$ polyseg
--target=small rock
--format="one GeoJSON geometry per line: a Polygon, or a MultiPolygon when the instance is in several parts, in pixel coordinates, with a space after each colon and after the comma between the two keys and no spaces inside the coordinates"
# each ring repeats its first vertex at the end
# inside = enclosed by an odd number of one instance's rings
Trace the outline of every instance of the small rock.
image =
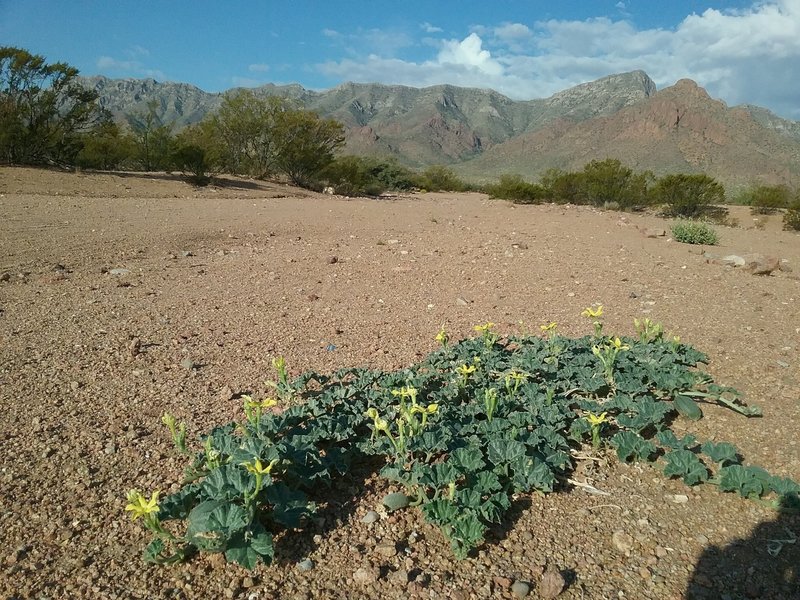
{"type": "Polygon", "coordinates": [[[457,297],[455,301],[456,305],[461,306],[468,306],[469,302],[465,299],[461,297],[457,297]]]}
{"type": "Polygon", "coordinates": [[[511,591],[516,598],[523,598],[527,596],[530,591],[530,587],[527,583],[520,581],[514,581],[511,587],[511,591]]]}
{"type": "Polygon", "coordinates": [[[634,542],[633,538],[628,534],[621,530],[616,530],[612,536],[612,543],[617,550],[627,556],[629,556],[633,550],[634,542]]]}
{"type": "Polygon", "coordinates": [[[181,252],[182,257],[191,257],[195,255],[190,251],[186,251],[186,250],[181,252]]]}
{"type": "Polygon", "coordinates": [[[70,382],[70,389],[73,391],[77,391],[80,387],[80,383],[77,381],[74,381],[70,382]]]}
{"type": "Polygon", "coordinates": [[[375,547],[374,551],[378,554],[387,558],[391,558],[397,555],[397,549],[395,544],[391,542],[382,542],[375,547]]]}
{"type": "Polygon", "coordinates": [[[784,361],[779,360],[775,362],[777,363],[777,365],[783,368],[789,368],[790,365],[784,361]]]}
{"type": "Polygon", "coordinates": [[[141,346],[141,341],[139,337],[134,337],[131,341],[128,346],[128,351],[131,358],[135,358],[140,352],[141,346]]]}
{"type": "Polygon", "coordinates": [[[523,250],[527,250],[529,248],[527,244],[523,243],[513,243],[511,244],[512,248],[523,250]]]}
{"type": "Polygon", "coordinates": [[[315,567],[314,563],[311,559],[305,558],[297,563],[297,569],[302,572],[306,572],[310,571],[315,567]]]}
{"type": "Polygon", "coordinates": [[[117,447],[114,441],[109,441],[106,445],[104,449],[105,454],[110,455],[112,455],[116,453],[117,449],[117,447]]]}
{"type": "Polygon", "coordinates": [[[655,548],[654,553],[655,551],[655,556],[659,558],[663,558],[666,557],[668,552],[667,549],[661,546],[657,545],[655,548]]]}
{"type": "Polygon", "coordinates": [[[396,239],[391,239],[387,241],[387,244],[391,245],[395,245],[400,243],[400,241],[396,239]]]}
{"type": "Polygon", "coordinates": [[[399,584],[404,585],[408,584],[410,580],[410,576],[408,571],[404,569],[400,569],[389,573],[387,578],[392,582],[399,584]]]}
{"type": "Polygon", "coordinates": [[[363,585],[368,585],[377,582],[380,576],[380,573],[378,568],[361,567],[353,573],[353,580],[356,584],[363,585]]]}
{"type": "Polygon", "coordinates": [[[242,587],[245,588],[250,588],[254,586],[255,584],[254,580],[250,577],[245,577],[242,581],[242,587]]]}
{"type": "Polygon", "coordinates": [[[228,401],[232,399],[234,395],[234,393],[231,388],[227,384],[222,388],[221,388],[217,394],[218,399],[221,401],[228,401]]]}
{"type": "Polygon", "coordinates": [[[107,271],[112,275],[117,276],[121,276],[126,275],[130,273],[130,269],[120,268],[114,268],[107,271]]]}
{"type": "Polygon", "coordinates": [[[789,265],[789,261],[786,259],[782,259],[780,262],[779,266],[779,270],[786,273],[791,273],[792,269],[789,265]]]}
{"type": "Polygon", "coordinates": [[[196,364],[189,358],[184,358],[180,363],[182,367],[188,370],[192,370],[196,368],[196,364]]]}
{"type": "Polygon", "coordinates": [[[643,566],[638,569],[638,573],[640,577],[644,580],[648,580],[651,578],[652,574],[650,570],[646,567],[643,566]]]}
{"type": "Polygon", "coordinates": [[[370,510],[361,518],[361,523],[367,524],[371,524],[376,522],[380,519],[380,515],[374,510],[370,510]]]}
{"type": "Polygon", "coordinates": [[[665,497],[672,502],[678,504],[683,504],[687,503],[689,499],[688,496],[681,494],[674,494],[676,495],[667,494],[665,497]]]}
{"type": "Polygon", "coordinates": [[[542,575],[541,582],[539,588],[539,593],[541,597],[546,599],[555,598],[561,594],[566,584],[564,577],[558,570],[553,567],[548,567],[546,571],[542,575]]]}
{"type": "Polygon", "coordinates": [[[736,255],[729,255],[720,259],[721,263],[725,265],[728,265],[737,267],[741,267],[745,265],[745,260],[743,257],[736,255]]]}
{"type": "Polygon", "coordinates": [[[408,506],[411,500],[405,494],[398,492],[388,494],[383,498],[382,503],[390,512],[404,508],[408,506]]]}
{"type": "Polygon", "coordinates": [[[769,275],[774,271],[779,269],[781,263],[779,259],[775,257],[758,254],[749,254],[742,257],[745,261],[744,269],[754,275],[769,275]]]}
{"type": "Polygon", "coordinates": [[[4,282],[8,282],[11,278],[11,274],[9,272],[5,272],[1,274],[0,275],[0,281],[4,282]]]}
{"type": "Polygon", "coordinates": [[[329,256],[327,260],[327,263],[330,264],[336,264],[338,261],[338,257],[336,256],[329,256]]]}
{"type": "Polygon", "coordinates": [[[510,588],[512,584],[512,580],[506,577],[498,576],[494,576],[493,581],[495,587],[500,589],[505,590],[510,588]]]}

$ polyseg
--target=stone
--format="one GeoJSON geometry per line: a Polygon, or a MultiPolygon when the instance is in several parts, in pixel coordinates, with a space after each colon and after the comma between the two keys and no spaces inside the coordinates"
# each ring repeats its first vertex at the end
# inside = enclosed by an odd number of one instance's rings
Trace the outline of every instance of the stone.
{"type": "Polygon", "coordinates": [[[755,253],[757,254],[749,254],[742,257],[745,261],[744,269],[754,275],[769,275],[774,271],[779,269],[780,265],[780,261],[778,258],[771,256],[767,256],[755,253]]]}
{"type": "Polygon", "coordinates": [[[1,274],[0,275],[0,281],[4,282],[8,282],[11,278],[11,274],[9,272],[5,272],[1,274]]]}
{"type": "Polygon", "coordinates": [[[128,352],[130,357],[134,358],[139,355],[141,347],[141,341],[139,337],[134,337],[131,341],[128,346],[128,352]]]}
{"type": "Polygon", "coordinates": [[[108,271],[111,275],[118,276],[122,276],[126,275],[130,273],[130,269],[120,268],[113,268],[108,271]]]}
{"type": "Polygon", "coordinates": [[[517,598],[523,598],[527,596],[530,591],[530,587],[527,583],[517,580],[512,584],[511,589],[512,594],[517,598]]]}
{"type": "Polygon", "coordinates": [[[539,590],[540,597],[548,599],[555,598],[561,594],[564,589],[566,582],[560,571],[553,567],[548,567],[542,575],[539,590]]]}
{"type": "Polygon", "coordinates": [[[182,257],[191,257],[195,255],[190,251],[185,250],[181,252],[182,257]]]}
{"type": "Polygon", "coordinates": [[[652,238],[666,237],[666,230],[658,228],[646,228],[641,231],[645,237],[652,238]]]}
{"type": "Polygon", "coordinates": [[[313,570],[314,566],[314,562],[310,559],[306,558],[297,563],[297,569],[301,572],[307,572],[313,570]]]}
{"type": "Polygon", "coordinates": [[[182,367],[188,370],[193,370],[196,366],[194,362],[189,358],[184,358],[180,363],[182,367]]]}
{"type": "Polygon", "coordinates": [[[375,547],[374,552],[382,556],[387,558],[391,558],[397,555],[397,549],[395,544],[391,542],[382,542],[375,547]]]}
{"type": "Polygon", "coordinates": [[[410,579],[409,572],[405,569],[401,569],[389,573],[387,577],[390,581],[401,585],[405,585],[409,583],[410,579]]]}
{"type": "Polygon", "coordinates": [[[378,581],[380,574],[379,570],[377,568],[365,567],[361,567],[354,572],[353,577],[353,581],[357,584],[365,586],[374,583],[378,581]]]}
{"type": "Polygon", "coordinates": [[[496,588],[503,590],[509,589],[512,585],[512,581],[510,578],[498,576],[493,577],[493,582],[496,588]]]}
{"type": "Polygon", "coordinates": [[[621,530],[617,530],[612,535],[612,542],[615,548],[620,552],[628,556],[631,554],[634,546],[634,540],[630,535],[621,530]]]}
{"type": "Polygon", "coordinates": [[[745,259],[740,256],[732,254],[721,258],[720,261],[723,265],[728,265],[736,267],[741,267],[745,265],[745,259]]]}
{"type": "Polygon", "coordinates": [[[338,257],[333,255],[328,257],[327,262],[329,264],[336,264],[338,261],[338,257]]]}
{"type": "Polygon", "coordinates": [[[455,301],[456,305],[461,306],[468,306],[469,302],[465,299],[461,297],[457,297],[455,301]]]}
{"type": "Polygon", "coordinates": [[[217,396],[220,401],[228,401],[234,398],[234,393],[232,389],[227,385],[226,385],[218,391],[217,396]]]}
{"type": "Polygon", "coordinates": [[[368,524],[372,524],[376,522],[380,519],[380,515],[374,510],[370,510],[361,518],[361,523],[368,524]]]}

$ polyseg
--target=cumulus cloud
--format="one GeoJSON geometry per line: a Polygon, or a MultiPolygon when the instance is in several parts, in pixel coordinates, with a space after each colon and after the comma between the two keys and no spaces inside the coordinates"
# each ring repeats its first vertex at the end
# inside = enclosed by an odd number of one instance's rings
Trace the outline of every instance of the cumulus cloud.
{"type": "Polygon", "coordinates": [[[442,28],[435,26],[427,22],[423,22],[420,27],[423,31],[429,34],[439,33],[444,32],[442,28]]]}
{"type": "Polygon", "coordinates": [[[506,23],[472,26],[471,33],[462,39],[435,39],[433,55],[426,60],[406,60],[396,56],[397,46],[386,52],[374,44],[369,52],[351,54],[348,58],[317,65],[318,70],[330,77],[420,86],[447,83],[477,87],[491,87],[513,98],[520,99],[547,96],[566,87],[615,73],[643,68],[661,88],[685,77],[694,79],[713,95],[731,104],[752,103],[766,106],[784,116],[800,119],[800,88],[794,83],[800,79],[800,2],[796,0],[755,1],[749,8],[736,10],[709,9],[686,17],[671,29],[639,29],[629,20],[603,17],[583,20],[551,20],[528,23],[506,23]]]}
{"type": "Polygon", "coordinates": [[[98,69],[107,75],[135,77],[145,77],[163,81],[168,79],[166,75],[161,70],[148,68],[140,62],[136,60],[119,60],[110,56],[103,55],[98,58],[95,63],[98,69]]]}

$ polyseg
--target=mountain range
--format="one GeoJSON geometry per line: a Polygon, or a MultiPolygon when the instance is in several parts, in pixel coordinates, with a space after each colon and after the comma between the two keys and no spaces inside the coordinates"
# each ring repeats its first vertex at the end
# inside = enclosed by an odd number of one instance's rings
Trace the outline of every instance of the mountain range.
{"type": "MultiPolygon", "coordinates": [[[[579,169],[592,159],[617,158],[636,170],[650,170],[659,175],[670,172],[704,172],[735,188],[756,183],[800,186],[800,123],[784,119],[764,108],[750,105],[731,107],[713,98],[693,81],[684,79],[660,91],[643,70],[609,76],[568,89],[541,100],[515,101],[492,90],[441,85],[424,88],[371,84],[345,83],[324,92],[312,91],[295,84],[283,86],[269,84],[252,90],[257,96],[280,95],[346,126],[346,153],[391,157],[415,169],[439,163],[449,166],[465,178],[479,182],[493,180],[505,173],[517,173],[532,181],[547,168],[579,169]]],[[[82,78],[83,85],[98,91],[100,103],[122,122],[128,114],[145,113],[150,101],[155,101],[157,117],[177,128],[197,122],[220,106],[225,93],[209,93],[189,84],[97,77],[82,78]]]]}

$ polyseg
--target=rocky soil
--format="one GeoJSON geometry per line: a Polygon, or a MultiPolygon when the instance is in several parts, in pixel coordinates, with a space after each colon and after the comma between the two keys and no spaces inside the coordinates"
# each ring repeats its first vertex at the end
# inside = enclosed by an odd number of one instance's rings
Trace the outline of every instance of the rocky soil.
{"type": "Polygon", "coordinates": [[[150,567],[139,560],[148,535],[123,513],[127,489],[175,491],[186,461],[175,454],[159,418],[165,410],[186,421],[192,437],[241,416],[241,392],[263,393],[273,356],[284,354],[293,373],[360,365],[388,369],[410,365],[435,347],[434,336],[443,323],[455,338],[471,335],[474,324],[492,320],[504,334],[555,320],[567,335],[584,335],[589,327],[579,312],[596,301],[606,306],[606,330],[631,335],[634,317],[648,316],[710,355],[709,373],[763,408],[764,418],[751,419],[711,406],[700,423],[677,422],[701,438],[735,442],[748,461],[800,480],[800,264],[800,236],[780,230],[778,216],[758,230],[747,211],[735,211],[742,227],[721,227],[716,255],[760,253],[785,259],[785,269],[763,277],[706,259],[699,250],[641,230],[668,229],[668,223],[652,215],[629,215],[568,206],[516,206],[477,195],[434,194],[379,200],[326,197],[278,185],[234,179],[200,191],[170,176],[73,174],[2,168],[0,180],[0,598],[121,598],[477,598],[554,597],[566,599],[800,598],[800,543],[784,542],[777,557],[768,553],[769,540],[800,538],[800,520],[706,486],[691,488],[665,478],[654,465],[620,465],[612,455],[580,463],[573,477],[607,493],[599,496],[578,488],[518,498],[508,520],[471,559],[456,561],[439,533],[413,510],[385,514],[379,500],[392,489],[366,466],[335,487],[311,530],[279,535],[276,564],[249,572],[206,555],[174,567],[150,567]]]}

